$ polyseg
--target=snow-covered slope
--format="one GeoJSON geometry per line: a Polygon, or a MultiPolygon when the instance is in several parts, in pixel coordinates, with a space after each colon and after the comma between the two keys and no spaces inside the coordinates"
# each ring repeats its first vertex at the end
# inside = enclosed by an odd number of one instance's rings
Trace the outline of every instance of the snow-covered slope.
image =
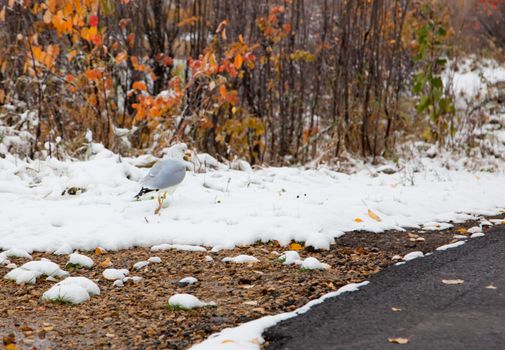
{"type": "Polygon", "coordinates": [[[87,161],[65,162],[54,160],[26,162],[9,155],[0,161],[0,249],[22,248],[28,251],[54,251],[61,247],[85,250],[93,249],[98,246],[112,250],[137,246],[150,246],[163,243],[201,245],[209,247],[251,244],[257,241],[277,240],[282,244],[288,244],[291,240],[302,241],[317,248],[328,248],[333,239],[347,231],[366,229],[375,232],[432,222],[461,221],[470,218],[470,214],[494,214],[505,207],[505,188],[502,174],[450,171],[427,159],[419,162],[420,166],[388,175],[373,171],[364,171],[349,175],[322,168],[318,170],[305,170],[298,168],[268,168],[251,172],[224,169],[198,174],[190,172],[160,216],[153,214],[157,204],[155,200],[133,202],[133,196],[140,190],[138,182],[147,170],[131,165],[135,160],[121,158],[95,144],[95,154],[87,161]],[[85,189],[74,195],[67,194],[71,187],[85,189]],[[378,221],[368,214],[369,209],[382,220],[378,221]]]}

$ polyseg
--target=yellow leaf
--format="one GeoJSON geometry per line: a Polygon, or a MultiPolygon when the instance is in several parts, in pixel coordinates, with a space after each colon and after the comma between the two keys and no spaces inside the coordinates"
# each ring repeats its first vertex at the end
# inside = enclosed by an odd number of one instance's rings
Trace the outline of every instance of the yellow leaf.
{"type": "Polygon", "coordinates": [[[224,340],[223,339],[222,344],[232,343],[236,343],[232,340],[228,339],[224,340]]]}
{"type": "Polygon", "coordinates": [[[100,247],[96,247],[95,252],[96,255],[100,255],[108,253],[107,252],[106,250],[100,247]]]}
{"type": "Polygon", "coordinates": [[[353,220],[358,223],[360,223],[364,221],[360,218],[358,217],[353,220]]]}
{"type": "Polygon", "coordinates": [[[399,337],[395,338],[388,338],[388,341],[391,343],[402,344],[406,344],[410,341],[409,340],[408,338],[404,338],[399,337]]]}
{"type": "Polygon", "coordinates": [[[291,243],[289,246],[290,250],[298,251],[303,249],[303,247],[298,243],[291,243]]]}
{"type": "Polygon", "coordinates": [[[403,310],[400,308],[392,307],[391,310],[395,312],[398,312],[403,310]]]}
{"type": "Polygon", "coordinates": [[[48,10],[47,9],[43,17],[43,19],[44,23],[49,24],[51,23],[52,15],[50,11],[48,10]]]}
{"type": "Polygon", "coordinates": [[[234,66],[237,70],[240,69],[243,63],[243,59],[241,55],[239,54],[238,53],[235,57],[234,62],[234,66]]]}
{"type": "Polygon", "coordinates": [[[19,350],[19,348],[13,343],[6,345],[5,348],[7,350],[19,350]]]}
{"type": "Polygon", "coordinates": [[[458,233],[462,234],[466,234],[468,233],[466,228],[460,228],[456,230],[458,233]]]}
{"type": "Polygon", "coordinates": [[[381,218],[379,216],[369,209],[368,210],[368,216],[374,220],[380,222],[381,220],[381,218]]]}
{"type": "Polygon", "coordinates": [[[249,342],[256,345],[260,345],[261,344],[259,340],[256,338],[252,338],[254,339],[249,340],[249,342]]]}
{"type": "Polygon", "coordinates": [[[217,68],[217,64],[216,59],[214,54],[211,54],[209,58],[209,62],[212,68],[217,68]]]}

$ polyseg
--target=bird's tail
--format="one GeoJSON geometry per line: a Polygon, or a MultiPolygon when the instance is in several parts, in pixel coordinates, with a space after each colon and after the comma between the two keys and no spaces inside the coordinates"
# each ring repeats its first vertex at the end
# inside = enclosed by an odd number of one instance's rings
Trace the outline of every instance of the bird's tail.
{"type": "Polygon", "coordinates": [[[138,194],[134,197],[134,198],[138,200],[141,196],[145,194],[153,191],[153,190],[148,188],[142,187],[138,194]]]}

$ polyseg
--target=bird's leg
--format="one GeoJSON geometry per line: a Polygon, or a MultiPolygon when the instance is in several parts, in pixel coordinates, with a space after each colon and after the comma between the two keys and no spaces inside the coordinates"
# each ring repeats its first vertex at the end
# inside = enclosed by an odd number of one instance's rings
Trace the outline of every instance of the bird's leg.
{"type": "Polygon", "coordinates": [[[157,197],[158,202],[158,206],[155,211],[154,213],[157,215],[160,215],[160,212],[163,207],[163,204],[167,196],[167,192],[165,192],[160,196],[158,193],[158,199],[157,197]]]}

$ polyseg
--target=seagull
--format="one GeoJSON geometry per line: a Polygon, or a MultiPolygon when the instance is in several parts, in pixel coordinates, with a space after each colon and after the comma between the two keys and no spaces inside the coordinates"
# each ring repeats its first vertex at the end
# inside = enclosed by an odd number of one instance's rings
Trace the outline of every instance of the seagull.
{"type": "Polygon", "coordinates": [[[142,181],[142,187],[138,194],[134,197],[138,199],[145,194],[152,192],[163,192],[165,197],[168,194],[173,194],[179,184],[184,180],[186,172],[186,164],[183,160],[175,159],[164,159],[157,162],[150,170],[142,181]]]}
{"type": "Polygon", "coordinates": [[[149,171],[141,183],[141,189],[137,195],[134,197],[137,201],[144,195],[151,192],[157,192],[159,207],[158,212],[166,198],[167,194],[173,194],[179,184],[185,179],[186,169],[191,163],[187,162],[190,161],[192,157],[192,152],[188,150],[186,144],[180,143],[163,150],[165,157],[154,165],[149,171]]]}

